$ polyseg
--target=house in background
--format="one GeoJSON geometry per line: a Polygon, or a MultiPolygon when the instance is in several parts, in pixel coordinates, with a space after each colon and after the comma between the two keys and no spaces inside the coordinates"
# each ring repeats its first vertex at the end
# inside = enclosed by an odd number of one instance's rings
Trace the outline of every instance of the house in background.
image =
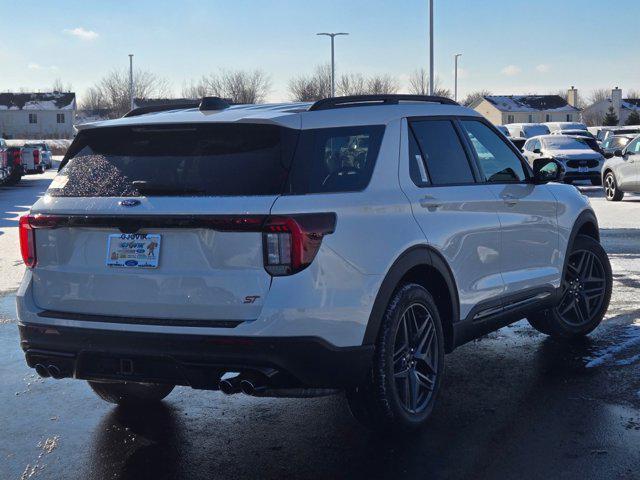
{"type": "Polygon", "coordinates": [[[0,93],[0,137],[18,139],[66,139],[73,138],[76,107],[76,94],[71,92],[51,92],[49,93],[0,93]]]}
{"type": "Polygon", "coordinates": [[[572,87],[568,92],[568,101],[558,95],[487,95],[475,101],[469,106],[480,113],[495,125],[502,125],[510,123],[534,123],[551,122],[580,121],[580,109],[576,106],[578,101],[578,91],[572,87]]]}
{"type": "Polygon", "coordinates": [[[583,119],[589,125],[601,125],[606,114],[610,107],[612,107],[619,121],[618,125],[625,125],[630,114],[635,110],[640,114],[640,99],[623,99],[622,90],[617,87],[611,90],[611,97],[594,103],[586,107],[583,111],[583,119]]]}

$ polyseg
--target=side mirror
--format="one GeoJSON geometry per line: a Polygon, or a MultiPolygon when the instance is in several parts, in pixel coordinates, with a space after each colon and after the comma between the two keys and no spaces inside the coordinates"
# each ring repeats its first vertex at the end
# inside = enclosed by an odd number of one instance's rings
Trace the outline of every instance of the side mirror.
{"type": "Polygon", "coordinates": [[[614,156],[621,157],[623,156],[623,153],[621,149],[616,149],[613,154],[614,156]]]}
{"type": "Polygon", "coordinates": [[[535,154],[539,154],[541,153],[541,149],[539,148],[537,148],[533,150],[534,155],[535,154]]]}
{"type": "Polygon", "coordinates": [[[614,154],[611,152],[606,152],[602,155],[607,159],[613,158],[614,154]]]}
{"type": "Polygon", "coordinates": [[[549,158],[538,158],[533,161],[533,171],[534,173],[533,180],[535,184],[542,184],[555,181],[560,181],[562,178],[564,173],[564,169],[560,163],[553,159],[549,158]]]}

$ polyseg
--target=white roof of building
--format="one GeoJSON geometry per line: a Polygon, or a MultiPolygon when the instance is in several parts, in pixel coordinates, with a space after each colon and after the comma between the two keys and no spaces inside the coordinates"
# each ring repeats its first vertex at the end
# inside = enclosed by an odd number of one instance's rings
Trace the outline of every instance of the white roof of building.
{"type": "MultiPolygon", "coordinates": [[[[504,96],[492,95],[482,97],[503,112],[524,112],[557,111],[564,111],[577,112],[579,109],[568,104],[563,98],[558,95],[506,95],[504,96]]],[[[478,102],[472,106],[477,106],[478,102]]]]}

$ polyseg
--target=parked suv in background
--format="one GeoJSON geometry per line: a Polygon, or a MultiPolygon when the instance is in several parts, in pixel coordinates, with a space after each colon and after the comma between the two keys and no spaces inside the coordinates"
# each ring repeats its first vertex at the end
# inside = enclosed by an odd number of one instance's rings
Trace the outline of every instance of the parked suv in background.
{"type": "MultiPolygon", "coordinates": [[[[606,160],[602,170],[602,178],[606,199],[612,201],[621,201],[625,192],[629,192],[640,193],[640,136],[636,136],[624,149],[616,149],[611,157],[606,160]]],[[[619,137],[612,137],[615,139],[619,137]]]]}
{"type": "Polygon", "coordinates": [[[40,151],[40,161],[43,165],[45,169],[52,168],[52,153],[49,147],[46,143],[42,142],[40,143],[26,143],[24,147],[29,147],[38,148],[40,151]]]}
{"type": "Polygon", "coordinates": [[[198,107],[147,113],[133,110],[125,118],[82,126],[47,193],[20,221],[21,250],[27,269],[17,296],[20,335],[28,364],[44,377],[85,379],[100,397],[113,403],[159,402],[177,385],[260,396],[313,396],[345,391],[353,414],[364,423],[377,428],[409,429],[422,425],[432,412],[443,378],[445,353],[473,339],[526,316],[536,329],[559,339],[582,337],[598,326],[607,310],[612,284],[610,264],[600,243],[597,221],[587,199],[574,188],[556,182],[561,168],[553,159],[534,160],[532,170],[514,146],[477,112],[440,97],[386,95],[332,98],[312,103],[229,106],[218,98],[205,98],[198,107]]]}
{"type": "Polygon", "coordinates": [[[603,155],[594,149],[598,147],[595,140],[581,137],[558,135],[545,135],[529,139],[524,145],[523,154],[531,165],[538,158],[553,158],[563,166],[565,171],[564,182],[570,183],[576,180],[590,180],[593,185],[601,185],[601,171],[604,160],[603,155]]]}

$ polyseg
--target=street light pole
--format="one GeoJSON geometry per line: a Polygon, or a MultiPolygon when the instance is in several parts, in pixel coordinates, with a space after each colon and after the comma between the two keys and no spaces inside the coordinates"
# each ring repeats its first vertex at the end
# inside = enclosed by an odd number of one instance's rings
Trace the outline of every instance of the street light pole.
{"type": "Polygon", "coordinates": [[[133,110],[134,108],[134,100],[133,79],[133,54],[129,54],[130,66],[129,79],[129,83],[130,105],[130,109],[133,110]]]}
{"type": "Polygon", "coordinates": [[[430,96],[434,94],[434,85],[435,81],[434,74],[434,42],[433,9],[433,4],[434,0],[429,0],[429,21],[430,29],[429,27],[430,43],[430,61],[429,92],[430,96]]]}
{"type": "Polygon", "coordinates": [[[317,33],[317,35],[322,36],[329,36],[331,39],[331,97],[335,97],[335,57],[334,44],[334,40],[336,36],[345,35],[349,35],[349,33],[342,32],[332,33],[323,32],[321,33],[317,33]]]}
{"type": "Polygon", "coordinates": [[[455,79],[454,88],[454,100],[457,101],[458,91],[458,58],[463,55],[459,53],[454,55],[455,71],[454,75],[455,79]]]}

